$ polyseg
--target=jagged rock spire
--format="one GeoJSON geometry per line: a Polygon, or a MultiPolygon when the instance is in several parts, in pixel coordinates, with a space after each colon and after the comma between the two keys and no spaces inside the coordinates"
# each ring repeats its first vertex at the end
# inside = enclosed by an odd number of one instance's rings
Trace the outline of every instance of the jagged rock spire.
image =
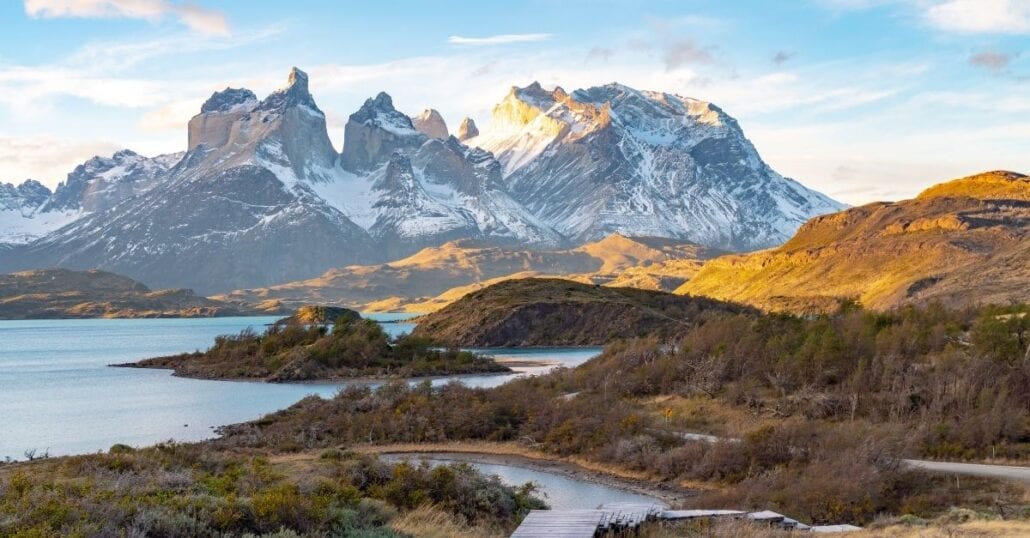
{"type": "Polygon", "coordinates": [[[440,139],[447,139],[449,135],[445,121],[437,110],[429,108],[423,110],[419,115],[412,118],[413,125],[417,130],[430,137],[440,139]]]}
{"type": "Polygon", "coordinates": [[[473,119],[469,117],[465,117],[459,125],[456,134],[457,140],[463,141],[478,136],[480,133],[473,119]]]}
{"type": "Polygon", "coordinates": [[[425,135],[416,130],[410,118],[394,108],[392,98],[383,91],[372,98],[367,99],[359,109],[350,116],[345,127],[344,144],[340,162],[345,169],[356,172],[369,170],[390,159],[391,154],[397,150],[417,148],[425,139],[425,135]]]}
{"type": "Polygon", "coordinates": [[[287,88],[292,89],[297,88],[297,91],[308,92],[308,84],[309,78],[306,72],[303,71],[296,67],[292,67],[288,77],[288,81],[287,88]]]}
{"type": "Polygon", "coordinates": [[[309,91],[308,84],[308,74],[293,66],[288,76],[287,85],[267,97],[259,106],[259,110],[281,110],[293,106],[305,106],[313,111],[322,114],[309,91]]]}

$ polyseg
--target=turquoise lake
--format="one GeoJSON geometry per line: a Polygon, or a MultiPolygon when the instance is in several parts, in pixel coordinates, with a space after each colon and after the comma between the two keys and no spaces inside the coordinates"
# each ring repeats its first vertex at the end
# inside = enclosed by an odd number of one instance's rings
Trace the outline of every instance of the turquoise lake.
{"type": "MultiPolygon", "coordinates": [[[[330,399],[345,383],[299,384],[196,380],[173,377],[170,371],[109,367],[108,364],[129,362],[149,357],[207,349],[218,335],[234,333],[248,327],[260,331],[277,317],[223,318],[118,320],[50,320],[0,321],[0,458],[24,459],[27,451],[60,455],[102,451],[117,443],[142,446],[167,440],[194,441],[212,437],[217,426],[250,420],[286,407],[312,393],[330,399]]],[[[599,354],[599,348],[531,348],[527,349],[493,349],[488,352],[501,360],[545,361],[564,366],[575,366],[599,354]]],[[[470,386],[486,387],[500,385],[516,376],[543,373],[554,366],[517,367],[514,375],[459,376],[455,379],[470,386]]],[[[410,331],[412,324],[395,321],[405,316],[372,314],[391,335],[410,331]]],[[[453,380],[439,377],[432,382],[440,385],[453,380]]]]}

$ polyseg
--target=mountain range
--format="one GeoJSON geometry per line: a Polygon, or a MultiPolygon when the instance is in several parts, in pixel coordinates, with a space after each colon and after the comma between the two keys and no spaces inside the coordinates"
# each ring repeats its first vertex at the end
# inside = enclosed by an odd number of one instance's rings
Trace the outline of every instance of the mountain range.
{"type": "Polygon", "coordinates": [[[346,122],[342,152],[337,152],[329,139],[325,116],[309,91],[307,75],[294,67],[285,86],[260,100],[251,90],[229,88],[213,94],[189,122],[186,152],[147,158],[124,149],[110,157],[96,157],[77,167],[53,193],[36,182],[0,186],[0,272],[46,267],[110,270],[161,287],[189,287],[205,294],[311,278],[333,268],[388,261],[457,239],[487,246],[514,246],[547,249],[574,247],[613,234],[671,238],[735,252],[783,243],[809,217],[842,209],[843,205],[775,173],[760,157],[735,120],[710,103],[663,93],[639,91],[616,83],[572,92],[546,90],[536,83],[512,90],[494,109],[490,127],[482,130],[466,117],[453,137],[439,113],[430,109],[413,118],[397,110],[386,92],[369,99],[346,122]]]}

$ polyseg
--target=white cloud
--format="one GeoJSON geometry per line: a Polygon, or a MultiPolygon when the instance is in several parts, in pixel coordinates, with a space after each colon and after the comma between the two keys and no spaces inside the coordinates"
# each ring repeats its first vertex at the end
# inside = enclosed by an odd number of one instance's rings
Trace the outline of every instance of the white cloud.
{"type": "Polygon", "coordinates": [[[58,96],[69,96],[84,99],[99,105],[126,107],[130,108],[151,106],[163,99],[166,90],[159,81],[153,80],[108,77],[83,70],[54,66],[29,67],[15,66],[0,69],[0,102],[13,108],[30,107],[37,101],[58,96]]]}
{"type": "Polygon", "coordinates": [[[484,37],[467,37],[454,35],[449,37],[447,41],[449,44],[481,46],[484,45],[495,45],[515,43],[534,42],[545,41],[551,39],[554,35],[546,33],[528,33],[526,34],[503,34],[484,37]]]}
{"type": "Polygon", "coordinates": [[[925,18],[933,26],[943,30],[964,33],[1030,34],[1030,1],[1022,0],[948,0],[928,7],[925,13],[925,18]]]}
{"type": "Polygon", "coordinates": [[[163,105],[144,114],[140,120],[139,125],[144,131],[157,132],[170,130],[182,133],[190,119],[199,112],[204,101],[203,97],[195,99],[177,100],[163,105]]]}
{"type": "Polygon", "coordinates": [[[87,42],[61,63],[66,65],[75,66],[108,73],[132,68],[142,63],[163,57],[201,52],[226,50],[267,40],[283,33],[286,29],[281,23],[253,30],[237,32],[230,36],[207,36],[201,37],[184,32],[146,40],[103,40],[87,42]]]}
{"type": "Polygon", "coordinates": [[[25,13],[32,17],[55,18],[121,18],[140,19],[156,22],[168,17],[178,20],[182,24],[197,32],[208,35],[228,35],[230,32],[228,20],[221,12],[205,9],[193,4],[174,2],[167,0],[24,0],[25,13]]]}
{"type": "MultiPolygon", "coordinates": [[[[70,97],[86,100],[97,105],[125,108],[149,108],[168,105],[172,102],[223,88],[228,79],[208,80],[182,77],[172,80],[152,76],[144,77],[123,76],[122,73],[140,64],[166,56],[179,56],[193,53],[232,49],[273,38],[284,31],[283,25],[275,25],[227,36],[199,36],[183,32],[147,40],[91,41],[57,62],[29,66],[0,63],[0,106],[6,106],[10,113],[26,118],[50,110],[60,99],[70,97]]],[[[160,121],[152,115],[141,124],[151,129],[160,121]]]]}
{"type": "Polygon", "coordinates": [[[46,134],[15,137],[0,137],[0,177],[5,181],[19,182],[23,179],[35,179],[53,188],[77,165],[96,155],[109,155],[120,148],[114,143],[102,141],[86,141],[66,139],[46,134]]]}

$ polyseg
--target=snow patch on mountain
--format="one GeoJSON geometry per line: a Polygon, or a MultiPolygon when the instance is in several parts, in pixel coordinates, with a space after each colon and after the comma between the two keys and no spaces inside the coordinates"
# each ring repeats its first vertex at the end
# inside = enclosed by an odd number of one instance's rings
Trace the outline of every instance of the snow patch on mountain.
{"type": "Polygon", "coordinates": [[[672,237],[730,250],[749,250],[783,243],[809,217],[838,210],[844,206],[779,175],[764,163],[735,120],[710,103],[661,92],[639,91],[617,83],[567,93],[560,87],[548,91],[535,82],[524,88],[514,87],[494,109],[490,129],[466,142],[492,152],[503,165],[504,179],[513,198],[550,227],[572,242],[592,241],[616,232],[627,235],[672,237]]]}

